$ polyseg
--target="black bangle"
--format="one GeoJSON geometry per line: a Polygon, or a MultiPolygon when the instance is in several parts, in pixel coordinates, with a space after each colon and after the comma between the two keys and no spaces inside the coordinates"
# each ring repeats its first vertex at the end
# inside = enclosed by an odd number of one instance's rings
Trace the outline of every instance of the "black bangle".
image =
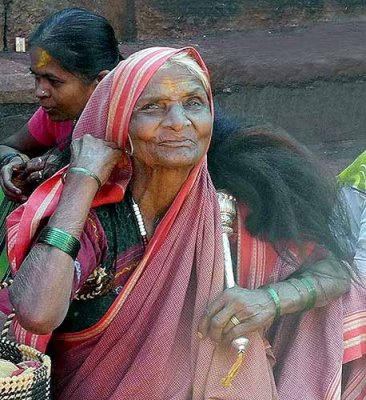
{"type": "Polygon", "coordinates": [[[21,154],[19,153],[9,153],[2,157],[0,161],[0,168],[1,168],[6,165],[12,160],[17,157],[21,158],[22,162],[24,163],[25,161],[21,154]]]}
{"type": "Polygon", "coordinates": [[[80,241],[72,235],[60,229],[53,227],[45,227],[42,231],[39,237],[38,242],[47,244],[57,248],[69,255],[73,259],[75,260],[80,249],[80,241]]]}

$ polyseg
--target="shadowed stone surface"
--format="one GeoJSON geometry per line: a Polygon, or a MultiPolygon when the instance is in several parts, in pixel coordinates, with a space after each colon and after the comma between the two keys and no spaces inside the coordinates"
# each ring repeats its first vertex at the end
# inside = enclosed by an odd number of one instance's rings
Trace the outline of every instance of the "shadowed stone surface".
{"type": "Polygon", "coordinates": [[[0,103],[33,103],[37,101],[34,94],[34,79],[29,72],[29,58],[28,54],[14,53],[11,54],[5,53],[0,54],[0,103]]]}
{"type": "MultiPolygon", "coordinates": [[[[364,41],[366,34],[366,22],[349,22],[341,24],[331,23],[322,24],[304,29],[295,29],[288,31],[245,33],[230,33],[206,37],[199,37],[188,39],[141,41],[121,45],[121,53],[126,56],[139,49],[154,45],[165,45],[180,46],[191,45],[199,49],[210,69],[215,92],[234,93],[240,91],[242,86],[249,85],[261,86],[266,85],[284,85],[306,83],[316,80],[362,79],[366,74],[366,48],[364,41]]],[[[32,77],[28,75],[28,56],[23,54],[14,54],[0,53],[1,72],[0,83],[1,102],[31,102],[33,97],[32,90],[33,86],[32,77]],[[22,87],[24,91],[19,99],[16,94],[22,87]]]]}
{"type": "Polygon", "coordinates": [[[139,39],[148,39],[152,37],[165,38],[186,37],[207,34],[214,34],[225,31],[242,31],[252,29],[270,29],[277,27],[307,26],[316,22],[348,18],[355,15],[359,16],[365,13],[365,7],[362,1],[312,0],[226,0],[199,0],[169,0],[136,0],[136,24],[139,39]]]}
{"type": "MultiPolygon", "coordinates": [[[[5,33],[9,50],[14,50],[16,35],[28,38],[31,31],[46,15],[66,7],[81,7],[89,9],[103,15],[110,20],[120,41],[136,39],[157,39],[198,36],[231,31],[246,31],[256,29],[273,29],[304,26],[310,26],[315,23],[326,21],[338,21],[366,17],[366,7],[364,0],[209,0],[76,0],[3,0],[1,4],[7,4],[8,14],[7,25],[5,33]]],[[[4,17],[4,11],[0,9],[0,14],[4,17]]]]}
{"type": "Polygon", "coordinates": [[[38,105],[34,104],[0,104],[0,141],[7,136],[21,128],[29,119],[36,109],[38,105]]]}
{"type": "Polygon", "coordinates": [[[4,28],[5,30],[4,22],[5,24],[4,17],[4,3],[2,2],[0,2],[0,49],[1,51],[4,47],[4,40],[3,42],[4,34],[4,28]]]}
{"type": "Polygon", "coordinates": [[[122,53],[127,54],[147,46],[161,44],[165,45],[182,46],[191,45],[198,48],[210,68],[216,91],[246,84],[257,85],[306,82],[316,79],[337,79],[345,77],[357,77],[366,75],[366,47],[364,43],[366,35],[366,22],[359,22],[325,23],[306,28],[295,28],[288,30],[228,33],[219,35],[175,40],[153,40],[130,43],[126,46],[121,45],[122,53]]]}

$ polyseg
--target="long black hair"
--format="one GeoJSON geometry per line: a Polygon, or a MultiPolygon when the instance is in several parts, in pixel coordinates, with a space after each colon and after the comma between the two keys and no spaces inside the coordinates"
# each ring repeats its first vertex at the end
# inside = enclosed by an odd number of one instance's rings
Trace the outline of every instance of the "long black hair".
{"type": "Polygon", "coordinates": [[[330,251],[338,260],[349,261],[351,257],[348,245],[349,229],[346,213],[340,200],[334,179],[322,172],[325,168],[319,168],[315,159],[307,149],[288,136],[276,134],[269,126],[256,126],[248,122],[240,123],[218,116],[215,120],[213,137],[208,154],[208,165],[212,180],[217,189],[225,189],[248,206],[249,210],[245,223],[248,230],[251,234],[272,243],[278,251],[282,251],[281,243],[291,241],[299,245],[308,241],[314,241],[330,251]]]}
{"type": "Polygon", "coordinates": [[[86,83],[88,83],[95,79],[101,71],[113,69],[122,58],[119,53],[118,44],[113,28],[109,22],[103,17],[85,9],[77,8],[68,8],[55,13],[44,20],[35,30],[31,35],[29,42],[31,47],[38,47],[47,51],[52,57],[56,59],[62,68],[71,73],[77,76],[86,83]]]}

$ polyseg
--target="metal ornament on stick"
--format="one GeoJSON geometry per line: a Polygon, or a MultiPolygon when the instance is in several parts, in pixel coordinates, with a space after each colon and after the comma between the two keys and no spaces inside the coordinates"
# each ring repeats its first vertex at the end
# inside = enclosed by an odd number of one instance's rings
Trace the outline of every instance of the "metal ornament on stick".
{"type": "MultiPolygon", "coordinates": [[[[225,287],[228,288],[232,288],[236,286],[232,261],[229,237],[232,235],[233,231],[232,225],[236,217],[236,199],[225,191],[221,190],[217,192],[220,211],[221,220],[223,235],[224,263],[225,287]]],[[[231,342],[232,346],[237,350],[238,354],[237,359],[228,373],[226,377],[221,380],[221,384],[225,387],[229,387],[237,374],[244,358],[244,353],[250,341],[245,337],[238,337],[231,342]]]]}

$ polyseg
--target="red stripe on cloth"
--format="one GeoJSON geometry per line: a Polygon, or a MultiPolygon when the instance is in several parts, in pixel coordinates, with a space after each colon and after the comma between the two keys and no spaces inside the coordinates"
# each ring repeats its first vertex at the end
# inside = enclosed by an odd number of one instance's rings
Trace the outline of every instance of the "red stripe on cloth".
{"type": "Polygon", "coordinates": [[[343,362],[344,364],[362,357],[366,354],[366,346],[365,339],[364,337],[362,341],[360,337],[360,339],[359,343],[349,348],[344,350],[343,362]]]}
{"type": "Polygon", "coordinates": [[[239,251],[238,260],[240,260],[239,271],[239,284],[244,287],[249,288],[256,288],[269,282],[275,266],[278,261],[279,257],[273,248],[269,243],[254,237],[249,233],[245,227],[245,219],[249,212],[246,206],[238,203],[239,216],[238,231],[240,247],[239,251]]]}
{"type": "Polygon", "coordinates": [[[62,170],[43,183],[32,193],[27,202],[16,209],[7,217],[8,237],[8,256],[11,267],[14,273],[16,273],[27,252],[31,241],[36,232],[40,220],[51,215],[59,199],[62,189],[62,185],[60,181],[63,171],[62,170]],[[17,225],[17,230],[12,229],[13,225],[17,225]],[[34,205],[40,205],[38,207],[34,205]]]}
{"type": "Polygon", "coordinates": [[[364,399],[366,386],[365,359],[359,359],[347,366],[348,369],[347,374],[349,377],[347,381],[343,383],[344,389],[342,393],[342,400],[354,400],[359,398],[364,399]]]}
{"type": "MultiPolygon", "coordinates": [[[[91,134],[99,138],[105,138],[111,131],[112,138],[118,143],[125,141],[128,130],[128,120],[137,99],[153,74],[170,56],[188,50],[197,60],[205,71],[208,71],[201,58],[195,49],[191,48],[176,49],[164,48],[151,48],[135,54],[128,60],[120,63],[118,67],[102,80],[92,95],[75,128],[73,138],[78,138],[85,134],[91,134]],[[126,93],[126,87],[131,89],[134,84],[136,88],[133,95],[126,93]],[[136,65],[130,71],[125,65],[136,65]],[[151,60],[150,64],[146,65],[146,60],[151,60]],[[113,81],[116,77],[116,83],[113,88],[113,81]],[[108,111],[111,107],[110,118],[108,111]]],[[[56,208],[62,189],[61,177],[62,170],[44,183],[30,196],[29,200],[8,219],[8,226],[11,236],[9,242],[13,246],[8,249],[14,271],[18,269],[43,218],[51,215],[56,208]]],[[[127,284],[125,290],[121,292],[115,308],[112,307],[110,313],[106,313],[104,326],[108,326],[122,305],[138,279],[150,257],[158,251],[173,223],[185,198],[191,189],[203,162],[196,166],[173,205],[157,229],[155,234],[156,240],[150,242],[145,255],[145,260],[132,276],[131,284],[127,284]]],[[[110,180],[98,193],[93,202],[92,207],[122,200],[132,172],[132,165],[130,159],[125,159],[123,163],[113,171],[110,180]]],[[[211,108],[213,111],[212,96],[210,90],[208,94],[211,108]]]]}

